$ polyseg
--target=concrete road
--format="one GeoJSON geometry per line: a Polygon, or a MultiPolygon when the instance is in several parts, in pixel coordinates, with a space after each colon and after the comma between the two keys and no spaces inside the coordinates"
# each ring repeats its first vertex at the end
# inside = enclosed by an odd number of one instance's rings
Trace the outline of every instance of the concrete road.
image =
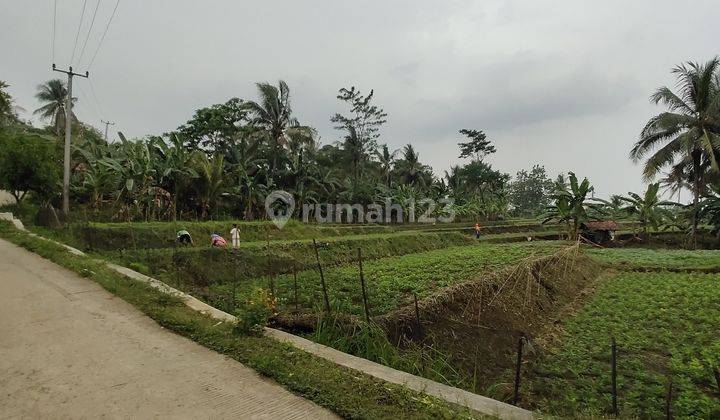
{"type": "Polygon", "coordinates": [[[265,418],[269,419],[334,418],[333,414],[269,381],[243,365],[164,329],[127,303],[115,297],[94,283],[7,242],[0,240],[0,418],[265,418]]]}

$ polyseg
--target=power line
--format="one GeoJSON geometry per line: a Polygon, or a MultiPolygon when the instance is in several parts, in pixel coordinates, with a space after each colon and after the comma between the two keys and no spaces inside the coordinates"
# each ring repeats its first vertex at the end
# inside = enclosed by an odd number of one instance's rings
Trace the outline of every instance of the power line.
{"type": "Polygon", "coordinates": [[[94,86],[91,80],[91,79],[88,78],[88,80],[93,100],[95,103],[97,107],[101,117],[103,117],[105,114],[98,98],[95,92],[94,86]]]}
{"type": "Polygon", "coordinates": [[[84,52],[86,48],[95,20],[99,6],[101,0],[97,0],[95,9],[94,10],[89,29],[88,29],[86,37],[82,47],[78,61],[78,66],[82,61],[82,59],[84,55],[84,52]]]}
{"type": "Polygon", "coordinates": [[[80,19],[74,45],[70,62],[70,66],[73,63],[76,49],[78,41],[79,35],[80,34],[83,21],[86,7],[87,0],[84,0],[80,19]]]}
{"type": "Polygon", "coordinates": [[[104,32],[99,42],[96,50],[88,66],[88,70],[91,67],[94,62],[97,55],[108,32],[111,23],[115,15],[115,14],[121,0],[117,0],[116,4],[111,15],[104,32]]]}

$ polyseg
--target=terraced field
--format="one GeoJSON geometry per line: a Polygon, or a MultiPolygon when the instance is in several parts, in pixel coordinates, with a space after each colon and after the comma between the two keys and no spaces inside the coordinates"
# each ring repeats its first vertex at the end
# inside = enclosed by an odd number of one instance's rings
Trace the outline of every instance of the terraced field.
{"type": "Polygon", "coordinates": [[[647,249],[589,249],[590,254],[617,269],[630,269],[609,274],[586,305],[574,316],[564,322],[564,333],[558,343],[534,363],[534,378],[528,392],[532,397],[532,407],[557,415],[571,415],[604,416],[610,414],[610,339],[615,336],[618,348],[618,396],[620,417],[660,418],[666,416],[668,385],[673,382],[673,394],[670,409],[676,418],[718,418],[720,414],[720,386],[713,372],[720,364],[720,276],[702,271],[720,271],[720,251],[651,250],[647,249]]]}

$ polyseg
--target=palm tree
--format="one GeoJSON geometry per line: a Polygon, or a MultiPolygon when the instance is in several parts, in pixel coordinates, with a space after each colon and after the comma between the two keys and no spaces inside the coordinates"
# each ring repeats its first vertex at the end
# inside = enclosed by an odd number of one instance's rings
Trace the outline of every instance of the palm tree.
{"type": "MultiPolygon", "coordinates": [[[[35,96],[40,102],[45,104],[34,111],[34,114],[40,115],[43,118],[50,119],[53,126],[54,126],[56,135],[60,136],[65,127],[65,105],[67,94],[67,90],[64,82],[59,79],[52,79],[45,83],[37,86],[37,92],[35,96]]],[[[73,112],[71,115],[73,120],[77,120],[73,112]]],[[[77,100],[77,98],[72,98],[73,105],[77,100]]]]}
{"type": "Polygon", "coordinates": [[[154,138],[149,141],[159,159],[155,159],[158,174],[160,178],[159,182],[167,187],[167,191],[172,195],[172,214],[173,220],[177,220],[177,213],[178,199],[181,192],[186,186],[188,180],[193,179],[198,177],[197,172],[189,166],[193,153],[186,148],[181,138],[176,134],[171,134],[169,144],[163,139],[159,137],[154,138]]]}
{"type": "Polygon", "coordinates": [[[407,144],[403,150],[403,159],[399,161],[397,165],[400,176],[405,184],[413,185],[418,184],[424,188],[427,183],[425,177],[426,166],[419,161],[419,155],[413,148],[412,144],[407,144]]]}
{"type": "Polygon", "coordinates": [[[675,163],[676,158],[688,159],[690,168],[690,182],[692,186],[693,195],[692,236],[696,243],[698,219],[698,205],[702,188],[703,161],[709,162],[713,170],[717,173],[720,141],[720,99],[717,72],[720,62],[717,57],[704,64],[690,63],[678,66],[671,71],[677,76],[679,94],[674,93],[669,87],[661,87],[651,97],[652,102],[665,104],[669,110],[651,118],[642,131],[630,154],[631,158],[637,162],[652,152],[644,165],[644,177],[648,180],[653,179],[661,169],[675,163]]]}
{"type": "Polygon", "coordinates": [[[382,148],[382,152],[376,153],[378,160],[380,164],[381,174],[386,186],[390,186],[391,177],[393,165],[397,151],[390,152],[386,143],[382,148]]]}
{"type": "Polygon", "coordinates": [[[217,155],[210,160],[205,153],[197,153],[195,156],[195,165],[198,176],[195,183],[196,190],[200,199],[201,215],[201,219],[206,219],[210,213],[222,193],[226,183],[224,174],[223,155],[217,155]]]}
{"type": "Polygon", "coordinates": [[[246,105],[254,116],[252,122],[262,129],[269,142],[272,157],[271,164],[271,172],[278,167],[278,160],[283,149],[290,141],[292,137],[304,139],[309,142],[312,138],[313,131],[310,127],[300,125],[297,119],[292,116],[292,109],[290,103],[290,94],[288,85],[281,79],[277,87],[267,83],[257,83],[260,100],[259,102],[250,101],[246,105]]]}
{"type": "Polygon", "coordinates": [[[643,238],[646,242],[649,237],[648,231],[651,226],[656,231],[664,215],[663,206],[673,205],[674,203],[666,201],[660,201],[659,194],[660,183],[649,184],[644,196],[631,192],[628,193],[628,197],[621,197],[621,199],[629,205],[624,209],[629,213],[635,215],[640,223],[643,231],[643,238]]]}

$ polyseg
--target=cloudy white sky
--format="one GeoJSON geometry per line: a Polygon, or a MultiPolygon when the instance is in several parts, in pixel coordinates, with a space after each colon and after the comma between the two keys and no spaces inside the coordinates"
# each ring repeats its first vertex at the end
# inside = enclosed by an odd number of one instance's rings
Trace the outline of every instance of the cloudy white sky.
{"type": "MultiPolygon", "coordinates": [[[[328,120],[332,114],[343,109],[335,97],[338,88],[353,85],[365,91],[374,89],[377,101],[390,116],[381,138],[394,149],[412,141],[423,159],[439,172],[458,162],[458,128],[484,129],[499,151],[489,159],[495,167],[510,173],[542,163],[551,175],[570,170],[589,178],[601,196],[643,188],[639,167],[627,158],[628,151],[648,117],[662,110],[647,100],[657,86],[675,84],[669,69],[685,60],[704,61],[718,54],[720,2],[695,0],[690,2],[658,0],[629,1],[447,0],[340,1],[336,0],[270,1],[122,0],[91,70],[92,88],[87,80],[77,79],[78,116],[99,128],[101,118],[114,120],[128,138],[165,132],[187,121],[197,108],[234,98],[255,99],[255,82],[286,80],[291,87],[294,109],[301,122],[317,127],[325,144],[340,138],[328,120]]],[[[37,84],[62,74],[51,72],[53,0],[0,0],[0,80],[6,80],[17,104],[31,111],[39,106],[33,96],[37,84]]],[[[84,0],[58,0],[54,60],[61,68],[69,65],[84,0]]],[[[82,62],[75,68],[84,72],[117,0],[101,0],[82,62]]],[[[88,0],[75,61],[86,36],[97,0],[88,0]]]]}

